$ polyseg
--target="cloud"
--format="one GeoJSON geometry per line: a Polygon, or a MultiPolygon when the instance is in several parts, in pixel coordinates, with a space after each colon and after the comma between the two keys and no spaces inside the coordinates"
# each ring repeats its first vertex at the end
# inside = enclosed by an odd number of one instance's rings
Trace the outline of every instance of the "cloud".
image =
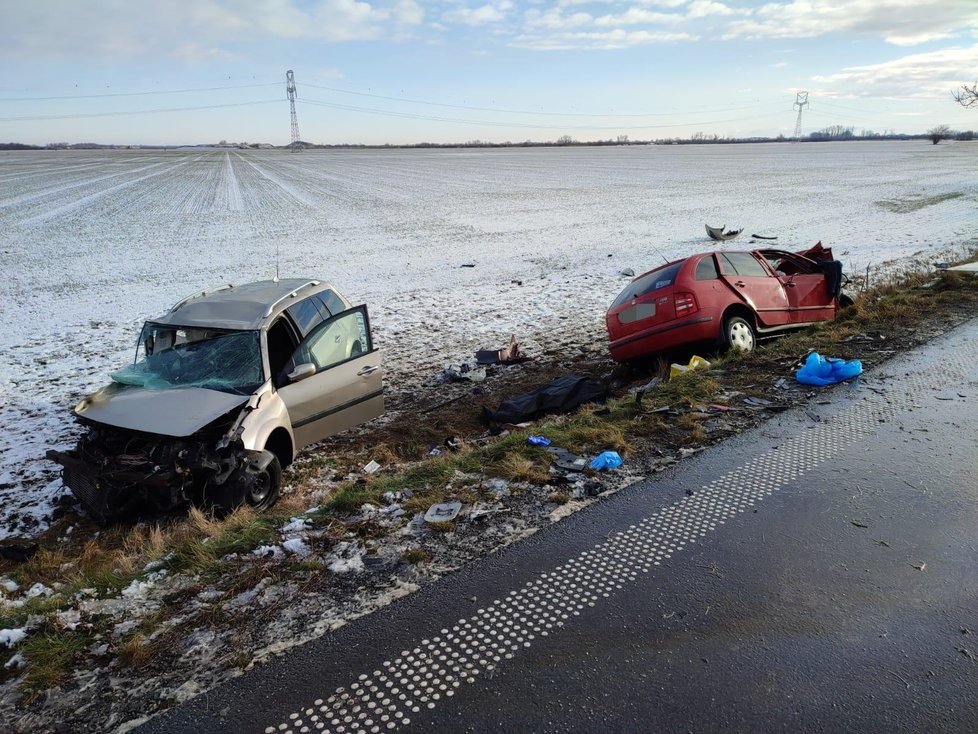
{"type": "Polygon", "coordinates": [[[0,54],[22,60],[100,59],[145,56],[168,57],[194,62],[228,58],[234,44],[273,39],[307,39],[336,42],[392,37],[423,22],[425,12],[417,0],[200,0],[155,0],[151,3],[134,3],[128,0],[88,0],[84,3],[65,3],[58,0],[34,0],[28,3],[12,2],[0,4],[0,54]]]}
{"type": "Polygon", "coordinates": [[[953,48],[925,53],[914,54],[876,64],[843,68],[837,73],[812,77],[812,81],[825,86],[819,90],[822,95],[842,97],[884,97],[904,100],[947,98],[950,90],[966,83],[973,83],[978,63],[978,44],[967,48],[953,48]]]}
{"type": "Polygon", "coordinates": [[[854,33],[880,37],[895,45],[913,45],[978,31],[978,4],[973,0],[793,0],[785,3],[768,3],[751,12],[748,19],[731,22],[724,40],[740,38],[789,38],[812,37],[835,33],[854,33]]]}
{"type": "Polygon", "coordinates": [[[473,8],[465,7],[445,12],[442,17],[447,22],[473,26],[478,26],[500,22],[505,19],[509,11],[513,8],[513,4],[508,0],[502,0],[473,8]]]}
{"type": "Polygon", "coordinates": [[[537,36],[526,34],[519,36],[513,40],[512,45],[523,48],[546,51],[567,50],[610,50],[645,45],[673,42],[698,40],[697,36],[686,33],[659,31],[628,31],[617,29],[612,31],[600,32],[568,32],[555,34],[548,36],[537,36]]]}

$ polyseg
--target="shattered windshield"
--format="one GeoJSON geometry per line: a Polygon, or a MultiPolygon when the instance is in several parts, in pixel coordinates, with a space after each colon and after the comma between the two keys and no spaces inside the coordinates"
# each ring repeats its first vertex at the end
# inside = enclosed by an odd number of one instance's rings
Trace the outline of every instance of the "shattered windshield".
{"type": "Polygon", "coordinates": [[[185,387],[199,387],[235,394],[251,394],[263,381],[259,331],[227,331],[146,323],[141,331],[135,363],[111,375],[112,380],[120,383],[158,390],[185,387]]]}

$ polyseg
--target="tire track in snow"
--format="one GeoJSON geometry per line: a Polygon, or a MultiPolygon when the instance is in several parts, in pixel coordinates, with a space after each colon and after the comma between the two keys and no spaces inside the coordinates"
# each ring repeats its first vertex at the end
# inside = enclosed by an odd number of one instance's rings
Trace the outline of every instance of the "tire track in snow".
{"type": "Polygon", "coordinates": [[[241,211],[244,209],[242,193],[229,153],[225,152],[225,159],[224,180],[226,188],[226,193],[227,209],[233,211],[241,211]]]}
{"type": "Polygon", "coordinates": [[[259,175],[278,186],[290,196],[304,205],[311,207],[316,207],[317,203],[298,191],[296,188],[275,174],[259,166],[241,155],[236,153],[236,157],[243,161],[253,168],[259,175]]]}
{"type": "MultiPolygon", "coordinates": [[[[140,172],[165,165],[165,162],[159,162],[131,170],[125,170],[65,185],[57,186],[40,191],[32,192],[0,201],[0,208],[5,208],[30,202],[43,197],[56,195],[73,189],[97,183],[108,179],[140,172]]],[[[140,178],[133,181],[144,180],[140,178]]]]}
{"type": "MultiPolygon", "coordinates": [[[[74,201],[47,211],[41,214],[14,221],[17,225],[35,224],[59,217],[85,207],[95,201],[105,196],[119,191],[145,180],[164,174],[170,173],[186,165],[189,161],[181,161],[169,167],[138,177],[134,178],[84,196],[74,201]]],[[[155,166],[149,166],[140,170],[144,170],[155,166]]]]}

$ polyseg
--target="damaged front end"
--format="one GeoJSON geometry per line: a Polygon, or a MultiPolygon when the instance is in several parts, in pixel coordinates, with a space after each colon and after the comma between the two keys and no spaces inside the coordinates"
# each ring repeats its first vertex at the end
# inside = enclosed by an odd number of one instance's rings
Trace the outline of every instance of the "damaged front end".
{"type": "Polygon", "coordinates": [[[74,450],[63,452],[48,450],[47,458],[61,465],[63,481],[94,519],[104,524],[123,517],[158,514],[189,503],[205,506],[219,506],[227,501],[233,485],[246,485],[250,478],[264,469],[274,457],[270,452],[246,450],[241,440],[241,424],[253,407],[250,402],[246,406],[222,417],[189,436],[175,437],[156,434],[101,423],[79,416],[78,420],[88,428],[74,450]]]}

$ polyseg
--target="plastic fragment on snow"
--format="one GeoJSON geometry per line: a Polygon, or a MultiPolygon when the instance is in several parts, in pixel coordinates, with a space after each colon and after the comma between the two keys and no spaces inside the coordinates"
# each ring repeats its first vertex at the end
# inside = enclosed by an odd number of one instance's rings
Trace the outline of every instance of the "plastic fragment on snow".
{"type": "Polygon", "coordinates": [[[818,386],[826,386],[855,378],[863,372],[863,367],[859,360],[848,361],[836,358],[826,358],[815,352],[809,354],[805,363],[796,373],[796,380],[802,384],[818,386]]]}
{"type": "Polygon", "coordinates": [[[425,514],[424,519],[426,522],[434,524],[453,521],[458,515],[462,508],[462,503],[457,501],[433,504],[425,514]]]}
{"type": "Polygon", "coordinates": [[[693,355],[690,359],[687,365],[681,365],[677,363],[673,363],[670,368],[670,379],[671,379],[696,369],[710,366],[712,364],[707,360],[697,355],[693,355]]]}
{"type": "Polygon", "coordinates": [[[379,470],[381,465],[375,460],[371,460],[368,464],[366,464],[363,468],[364,473],[371,474],[375,473],[379,470]]]}
{"type": "Polygon", "coordinates": [[[622,465],[623,461],[619,454],[614,451],[605,451],[600,454],[591,461],[589,465],[591,469],[598,470],[607,470],[616,469],[622,465]]]}

